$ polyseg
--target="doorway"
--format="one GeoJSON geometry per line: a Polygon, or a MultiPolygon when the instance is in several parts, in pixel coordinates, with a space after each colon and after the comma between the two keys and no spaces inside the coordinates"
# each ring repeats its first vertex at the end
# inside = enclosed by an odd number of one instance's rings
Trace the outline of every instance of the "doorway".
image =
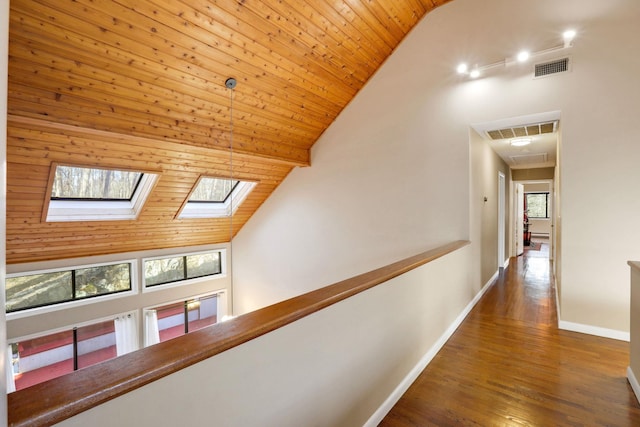
{"type": "Polygon", "coordinates": [[[522,251],[517,254],[526,253],[531,256],[548,258],[549,260],[553,259],[554,228],[553,223],[554,219],[553,210],[554,191],[553,180],[536,180],[534,181],[518,181],[516,184],[516,192],[520,189],[522,196],[522,201],[518,195],[518,217],[520,208],[523,212],[522,219],[518,218],[517,221],[522,220],[522,224],[523,232],[522,236],[517,236],[522,242],[522,251]]]}

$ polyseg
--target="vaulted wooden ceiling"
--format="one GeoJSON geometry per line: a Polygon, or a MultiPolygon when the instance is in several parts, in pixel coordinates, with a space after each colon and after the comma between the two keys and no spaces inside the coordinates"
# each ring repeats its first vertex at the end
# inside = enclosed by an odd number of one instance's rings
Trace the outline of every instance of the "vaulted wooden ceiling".
{"type": "Polygon", "coordinates": [[[411,29],[428,12],[449,0],[91,0],[10,0],[8,131],[7,263],[13,263],[230,241],[229,219],[175,219],[175,215],[200,175],[229,177],[231,162],[235,179],[258,180],[257,187],[233,217],[233,233],[240,228],[295,166],[310,166],[309,149],[411,29]],[[161,176],[137,221],[46,223],[41,220],[51,162],[160,171],[161,176]],[[232,91],[223,84],[228,77],[237,78],[238,86],[232,91]],[[233,133],[233,163],[229,155],[233,133]]]}

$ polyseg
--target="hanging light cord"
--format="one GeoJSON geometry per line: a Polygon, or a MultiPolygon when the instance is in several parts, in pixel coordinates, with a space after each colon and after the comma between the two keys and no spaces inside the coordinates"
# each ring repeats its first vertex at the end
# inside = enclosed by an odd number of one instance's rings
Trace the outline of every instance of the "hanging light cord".
{"type": "MultiPolygon", "coordinates": [[[[230,157],[229,161],[230,165],[230,180],[231,190],[233,190],[233,92],[233,88],[231,88],[230,93],[230,150],[229,148],[230,157]]],[[[233,198],[231,193],[230,195],[230,245],[232,244],[233,236],[233,198]]]]}
{"type": "Polygon", "coordinates": [[[230,260],[229,264],[230,268],[229,275],[229,283],[230,289],[229,296],[231,307],[231,315],[233,315],[233,286],[234,282],[233,259],[233,195],[231,194],[233,190],[233,113],[233,95],[236,84],[236,80],[233,78],[228,78],[225,82],[225,86],[229,89],[230,103],[230,135],[229,154],[230,176],[230,180],[231,190],[229,196],[230,217],[229,222],[230,233],[229,238],[229,248],[230,260]]]}

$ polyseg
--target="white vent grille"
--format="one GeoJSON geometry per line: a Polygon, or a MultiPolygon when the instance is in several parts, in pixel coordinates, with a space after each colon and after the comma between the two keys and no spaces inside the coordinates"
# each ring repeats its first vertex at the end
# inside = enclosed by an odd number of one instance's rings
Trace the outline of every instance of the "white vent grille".
{"type": "Polygon", "coordinates": [[[499,129],[495,129],[486,131],[486,134],[493,140],[506,139],[518,137],[524,137],[552,133],[557,130],[558,121],[553,121],[551,122],[547,122],[499,129]]]}
{"type": "Polygon", "coordinates": [[[534,74],[536,78],[569,71],[569,57],[561,59],[535,65],[535,72],[534,74]]]}

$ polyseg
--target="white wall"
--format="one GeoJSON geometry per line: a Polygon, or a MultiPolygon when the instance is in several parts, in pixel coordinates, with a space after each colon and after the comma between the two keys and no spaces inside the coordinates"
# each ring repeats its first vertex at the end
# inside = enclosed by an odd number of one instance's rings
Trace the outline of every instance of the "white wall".
{"type": "MultiPolygon", "coordinates": [[[[0,0],[0,306],[5,307],[5,271],[6,249],[6,141],[7,129],[6,125],[7,109],[7,84],[8,50],[9,0],[0,0]]],[[[6,336],[6,324],[4,310],[0,314],[0,372],[6,372],[5,363],[9,363],[5,349],[7,345],[6,336]]],[[[0,401],[0,426],[7,426],[7,401],[3,397],[0,401]]],[[[6,381],[0,381],[0,395],[4,396],[6,392],[6,381]]]]}
{"type": "Polygon", "coordinates": [[[640,2],[633,0],[454,0],[426,16],[313,147],[311,168],[295,170],[241,231],[234,243],[236,313],[242,313],[332,282],[446,241],[469,237],[468,124],[552,111],[561,111],[563,149],[561,169],[563,191],[562,282],[562,320],[627,332],[629,327],[629,283],[625,260],[638,258],[638,231],[635,213],[640,211],[640,197],[635,197],[640,171],[633,163],[640,155],[637,139],[640,91],[640,56],[633,53],[640,51],[640,2]],[[570,26],[578,30],[569,73],[533,80],[531,63],[495,69],[478,81],[466,81],[453,73],[460,60],[483,65],[499,61],[525,48],[536,51],[562,44],[561,33],[570,26]]]}
{"type": "Polygon", "coordinates": [[[640,87],[637,83],[640,70],[640,57],[628,53],[640,51],[640,28],[637,24],[637,18],[640,14],[640,1],[607,1],[606,6],[620,6],[607,22],[592,22],[587,28],[584,47],[577,43],[575,73],[581,77],[572,87],[573,101],[563,114],[562,213],[563,235],[562,257],[562,319],[566,321],[629,332],[629,275],[626,261],[639,257],[637,220],[636,213],[640,211],[640,199],[636,196],[640,173],[635,160],[640,158],[640,145],[638,141],[640,106],[640,87]]]}
{"type": "MultiPolygon", "coordinates": [[[[244,227],[234,241],[234,314],[240,314],[381,266],[450,241],[469,238],[469,177],[468,122],[450,123],[447,112],[439,97],[423,96],[436,89],[440,82],[432,82],[429,69],[419,70],[421,64],[433,64],[433,51],[443,50],[438,36],[425,46],[423,36],[414,32],[332,124],[312,149],[311,167],[294,170],[244,227]]],[[[431,26],[422,26],[429,34],[431,26]]]]}
{"type": "Polygon", "coordinates": [[[505,176],[505,234],[504,239],[505,255],[508,259],[510,252],[510,238],[509,226],[511,222],[508,209],[510,200],[509,185],[511,181],[510,170],[504,161],[493,151],[488,143],[474,130],[470,130],[469,140],[470,146],[471,172],[470,179],[471,197],[470,204],[471,236],[473,252],[473,276],[475,284],[487,284],[498,270],[498,265],[504,265],[505,259],[498,261],[498,172],[502,172],[505,176]]]}
{"type": "Polygon", "coordinates": [[[533,237],[537,236],[544,237],[551,237],[551,219],[529,219],[529,230],[532,234],[533,237]]]}

